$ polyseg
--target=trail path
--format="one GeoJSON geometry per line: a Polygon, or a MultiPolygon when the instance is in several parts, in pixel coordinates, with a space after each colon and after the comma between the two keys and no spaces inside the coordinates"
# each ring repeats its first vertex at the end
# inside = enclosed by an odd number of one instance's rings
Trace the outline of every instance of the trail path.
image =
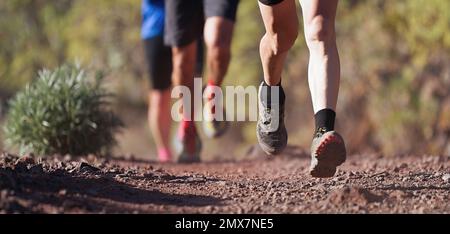
{"type": "Polygon", "coordinates": [[[86,163],[62,157],[49,157],[45,159],[19,158],[5,153],[0,158],[0,213],[186,213],[361,213],[450,213],[450,158],[441,156],[416,156],[385,158],[374,155],[351,155],[333,179],[315,179],[308,175],[309,158],[300,150],[291,147],[285,154],[272,159],[267,159],[258,152],[250,152],[252,160],[237,162],[210,162],[188,165],[167,164],[163,165],[146,161],[115,159],[105,159],[86,158],[86,163]]]}

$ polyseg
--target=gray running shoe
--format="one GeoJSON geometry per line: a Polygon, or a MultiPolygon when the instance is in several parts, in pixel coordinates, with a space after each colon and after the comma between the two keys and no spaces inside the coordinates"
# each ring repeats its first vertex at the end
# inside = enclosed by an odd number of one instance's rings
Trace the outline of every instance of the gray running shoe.
{"type": "Polygon", "coordinates": [[[270,155],[276,155],[281,153],[287,145],[288,137],[284,122],[284,104],[280,105],[279,103],[273,103],[269,106],[266,100],[262,97],[264,88],[270,88],[261,84],[260,86],[258,95],[259,103],[259,117],[256,130],[259,144],[264,152],[270,155]]]}

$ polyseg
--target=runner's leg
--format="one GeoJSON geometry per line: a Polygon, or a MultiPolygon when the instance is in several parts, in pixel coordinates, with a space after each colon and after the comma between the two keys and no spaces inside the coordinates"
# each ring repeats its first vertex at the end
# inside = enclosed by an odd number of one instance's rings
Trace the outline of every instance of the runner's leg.
{"type": "Polygon", "coordinates": [[[306,41],[310,54],[308,74],[308,78],[313,105],[314,113],[324,109],[336,110],[337,99],[339,90],[340,74],[340,64],[338,52],[336,44],[335,21],[338,0],[299,0],[302,7],[306,41]]]}
{"type": "Polygon", "coordinates": [[[170,114],[171,88],[164,90],[154,90],[150,91],[148,96],[149,100],[148,120],[157,149],[158,157],[161,162],[165,162],[170,161],[172,157],[170,149],[170,139],[169,141],[170,134],[171,118],[170,114]]]}
{"type": "Polygon", "coordinates": [[[259,117],[256,130],[257,137],[260,147],[268,154],[273,155],[281,153],[287,145],[288,136],[284,122],[284,113],[285,95],[281,83],[281,76],[285,61],[289,51],[295,42],[298,32],[298,23],[295,0],[286,0],[282,1],[276,0],[259,0],[259,6],[266,31],[260,43],[260,53],[264,76],[264,82],[260,85],[259,92],[259,117]]]}
{"type": "Polygon", "coordinates": [[[237,9],[239,4],[239,0],[204,0],[203,3],[204,12],[206,20],[204,27],[204,38],[207,49],[207,67],[208,71],[207,76],[209,82],[214,84],[220,86],[226,74],[230,60],[231,54],[231,43],[233,34],[234,24],[236,17],[237,9]]]}
{"type": "Polygon", "coordinates": [[[191,97],[190,104],[190,116],[185,116],[188,110],[183,110],[183,116],[184,118],[180,124],[176,140],[179,156],[178,161],[187,163],[200,161],[201,142],[197,133],[194,121],[194,79],[197,57],[197,39],[201,37],[204,21],[202,5],[202,0],[193,0],[189,1],[183,0],[165,0],[165,29],[164,38],[166,45],[172,46],[172,54],[173,68],[172,79],[174,83],[174,90],[182,86],[187,87],[190,91],[191,97]]]}
{"type": "Polygon", "coordinates": [[[237,9],[239,2],[238,0],[203,0],[206,19],[204,29],[204,38],[207,51],[207,78],[208,82],[204,92],[205,100],[204,108],[206,110],[203,123],[203,128],[205,135],[211,138],[217,138],[224,134],[228,128],[228,123],[223,121],[225,117],[223,103],[220,97],[215,97],[214,92],[216,87],[221,85],[227,72],[230,61],[231,53],[231,44],[237,9]],[[221,116],[215,119],[214,116],[221,116]]]}
{"type": "Polygon", "coordinates": [[[218,86],[220,86],[226,74],[229,65],[231,54],[231,42],[233,31],[234,26],[234,22],[225,18],[218,16],[213,16],[206,19],[204,31],[204,38],[206,46],[207,52],[206,62],[207,66],[207,79],[211,82],[218,86]]]}
{"type": "Polygon", "coordinates": [[[289,49],[293,46],[298,34],[298,21],[295,2],[294,0],[285,0],[274,5],[267,5],[259,2],[259,6],[264,23],[266,32],[260,43],[260,53],[264,75],[265,82],[270,86],[277,85],[281,82],[281,76],[283,68],[289,49]]]}
{"type": "Polygon", "coordinates": [[[148,102],[149,106],[148,113],[148,121],[157,149],[159,162],[167,162],[171,160],[170,142],[169,138],[171,121],[170,110],[170,100],[172,64],[171,48],[164,45],[162,36],[156,36],[151,38],[144,40],[144,45],[149,74],[150,82],[152,87],[148,95],[148,102]]]}
{"type": "Polygon", "coordinates": [[[315,135],[311,147],[311,161],[310,174],[315,177],[332,177],[336,172],[336,168],[344,162],[346,158],[346,148],[343,138],[334,130],[335,114],[339,89],[340,75],[340,62],[336,44],[335,21],[338,0],[300,0],[303,12],[305,35],[306,42],[310,53],[309,67],[308,72],[308,78],[315,116],[316,128],[315,135]]]}

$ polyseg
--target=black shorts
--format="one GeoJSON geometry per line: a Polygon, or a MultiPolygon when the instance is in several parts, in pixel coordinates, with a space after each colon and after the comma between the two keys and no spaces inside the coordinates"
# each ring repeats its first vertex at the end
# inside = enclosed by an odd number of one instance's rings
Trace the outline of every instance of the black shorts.
{"type": "MultiPolygon", "coordinates": [[[[171,47],[164,45],[163,35],[144,40],[144,46],[146,59],[149,75],[151,85],[153,89],[160,90],[165,90],[171,87],[172,63],[172,56],[171,47]]],[[[196,76],[201,76],[203,68],[203,43],[202,39],[198,39],[198,46],[199,50],[197,58],[196,71],[196,76]]]]}
{"type": "Polygon", "coordinates": [[[147,64],[149,74],[150,82],[153,88],[157,90],[164,90],[168,89],[171,85],[172,63],[172,56],[171,47],[164,46],[163,35],[144,40],[144,45],[147,64]]]}
{"type": "Polygon", "coordinates": [[[216,16],[221,16],[234,22],[236,17],[237,7],[240,0],[165,0],[165,35],[164,40],[166,45],[178,47],[188,45],[196,39],[202,36],[204,26],[205,18],[216,16]]]}
{"type": "Polygon", "coordinates": [[[263,3],[261,4],[270,5],[274,5],[279,3],[283,1],[284,0],[259,0],[259,2],[263,3]]]}

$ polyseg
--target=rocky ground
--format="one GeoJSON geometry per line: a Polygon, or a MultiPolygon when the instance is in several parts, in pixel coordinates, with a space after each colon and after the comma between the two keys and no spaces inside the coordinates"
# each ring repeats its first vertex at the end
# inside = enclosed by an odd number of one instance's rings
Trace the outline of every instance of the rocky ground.
{"type": "Polygon", "coordinates": [[[247,161],[231,162],[210,162],[188,165],[168,164],[164,165],[146,161],[116,158],[99,158],[92,156],[81,158],[73,158],[69,156],[34,157],[30,156],[20,157],[6,153],[0,156],[0,213],[450,213],[450,158],[442,156],[418,156],[384,157],[377,155],[351,155],[333,179],[315,179],[308,176],[309,157],[302,150],[290,147],[285,154],[269,160],[256,149],[249,150],[247,161]]]}

